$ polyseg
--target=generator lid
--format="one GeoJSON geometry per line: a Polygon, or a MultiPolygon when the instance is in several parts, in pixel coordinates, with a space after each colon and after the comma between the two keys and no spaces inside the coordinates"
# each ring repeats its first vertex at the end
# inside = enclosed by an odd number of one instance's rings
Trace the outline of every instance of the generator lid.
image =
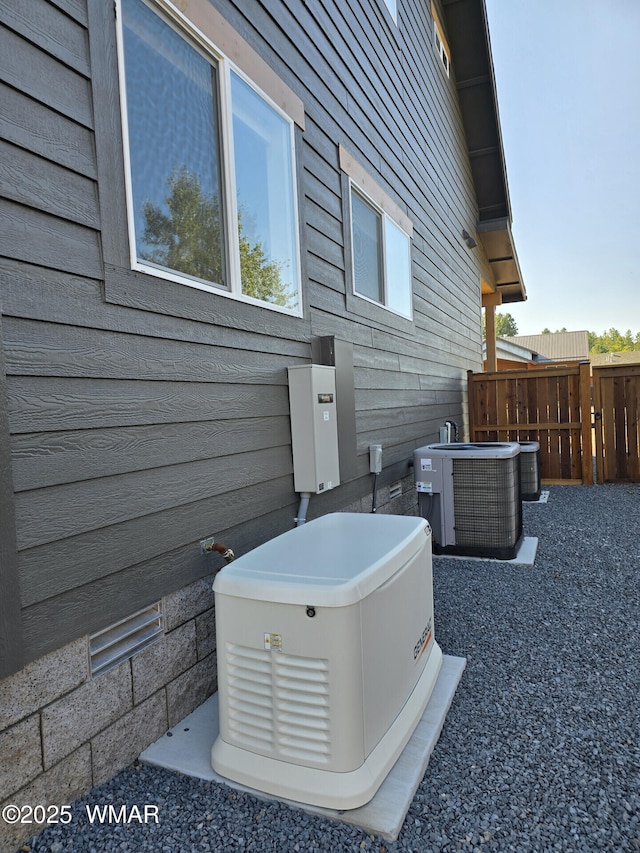
{"type": "Polygon", "coordinates": [[[461,442],[458,443],[430,444],[415,450],[414,456],[435,458],[439,457],[456,458],[510,458],[519,454],[521,449],[519,442],[461,442]]]}
{"type": "Polygon", "coordinates": [[[423,548],[431,559],[431,529],[425,519],[415,517],[351,513],[332,513],[288,531],[240,557],[216,575],[213,586],[214,591],[219,594],[272,602],[335,607],[347,606],[363,599],[390,578],[423,548]]]}

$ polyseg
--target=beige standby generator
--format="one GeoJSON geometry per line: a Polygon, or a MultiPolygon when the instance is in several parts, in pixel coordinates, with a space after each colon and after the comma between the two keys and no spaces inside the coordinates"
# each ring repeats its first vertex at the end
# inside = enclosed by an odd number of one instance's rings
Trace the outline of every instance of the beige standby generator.
{"type": "Polygon", "coordinates": [[[311,521],[269,541],[218,572],[214,584],[216,612],[220,730],[211,752],[214,771],[231,780],[289,800],[338,809],[353,809],[371,800],[403,749],[424,711],[441,667],[442,653],[434,637],[430,527],[423,518],[387,515],[336,513],[311,521]]]}

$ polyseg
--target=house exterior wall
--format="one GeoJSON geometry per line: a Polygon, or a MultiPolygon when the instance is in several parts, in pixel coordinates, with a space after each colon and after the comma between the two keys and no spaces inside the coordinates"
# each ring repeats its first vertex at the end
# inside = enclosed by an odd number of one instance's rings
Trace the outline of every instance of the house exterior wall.
{"type": "MultiPolygon", "coordinates": [[[[305,122],[295,136],[304,312],[301,319],[132,271],[128,258],[113,0],[33,0],[27,6],[0,0],[2,58],[0,289],[0,448],[4,493],[0,542],[3,630],[0,634],[0,677],[19,678],[21,669],[86,640],[88,635],[163,597],[176,595],[220,567],[200,552],[199,539],[215,534],[239,554],[292,527],[299,501],[293,486],[287,367],[311,362],[314,341],[329,335],[352,347],[356,433],[353,464],[340,487],[312,499],[308,518],[351,507],[365,509],[371,493],[368,444],[383,444],[382,491],[398,479],[406,484],[401,511],[416,511],[406,494],[413,448],[436,439],[443,420],[466,421],[466,371],[481,367],[480,280],[487,262],[460,239],[461,229],[473,230],[477,209],[454,80],[447,77],[433,43],[433,24],[427,4],[413,0],[400,3],[397,28],[382,0],[360,0],[355,3],[212,0],[231,28],[303,102],[305,122]],[[348,178],[340,168],[340,145],[412,222],[413,321],[409,321],[352,295],[347,200],[348,178]]],[[[44,725],[44,706],[26,711],[44,725]]]]}
{"type": "MultiPolygon", "coordinates": [[[[0,850],[15,850],[45,825],[37,822],[39,814],[27,810],[29,806],[63,807],[132,764],[140,753],[193,711],[217,690],[217,670],[214,602],[212,573],[162,598],[165,631],[160,640],[94,679],[90,671],[90,636],[84,635],[32,662],[0,682],[0,814],[6,806],[19,806],[27,822],[8,824],[0,819],[0,850]]],[[[377,512],[412,515],[418,512],[412,474],[394,485],[394,497],[386,485],[377,494],[377,512]]],[[[371,512],[372,498],[369,494],[343,509],[352,512],[371,512]]],[[[61,817],[62,813],[48,811],[49,817],[61,817]]]]}

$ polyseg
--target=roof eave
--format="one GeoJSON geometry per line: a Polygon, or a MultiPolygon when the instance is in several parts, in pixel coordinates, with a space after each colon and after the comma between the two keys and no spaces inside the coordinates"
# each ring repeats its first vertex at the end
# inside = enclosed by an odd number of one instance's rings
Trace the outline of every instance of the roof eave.
{"type": "Polygon", "coordinates": [[[495,275],[496,290],[502,294],[503,302],[521,302],[526,300],[526,293],[511,231],[511,210],[505,160],[500,125],[496,87],[485,4],[484,0],[441,0],[445,16],[448,40],[452,55],[452,67],[457,89],[478,206],[477,231],[495,275]],[[499,244],[500,252],[494,247],[499,244]]]}
{"type": "Polygon", "coordinates": [[[527,297],[509,221],[506,217],[498,219],[481,221],[477,225],[477,233],[492,271],[497,293],[502,294],[502,303],[511,303],[525,301],[527,297]]]}

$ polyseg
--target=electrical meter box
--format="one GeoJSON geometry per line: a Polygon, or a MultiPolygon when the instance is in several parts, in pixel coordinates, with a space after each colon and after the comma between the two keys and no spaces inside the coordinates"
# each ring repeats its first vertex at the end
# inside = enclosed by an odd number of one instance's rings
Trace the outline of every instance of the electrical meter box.
{"type": "Polygon", "coordinates": [[[290,408],[294,473],[294,485],[296,492],[320,493],[339,486],[339,463],[335,372],[335,367],[312,364],[288,368],[290,408]]]}

